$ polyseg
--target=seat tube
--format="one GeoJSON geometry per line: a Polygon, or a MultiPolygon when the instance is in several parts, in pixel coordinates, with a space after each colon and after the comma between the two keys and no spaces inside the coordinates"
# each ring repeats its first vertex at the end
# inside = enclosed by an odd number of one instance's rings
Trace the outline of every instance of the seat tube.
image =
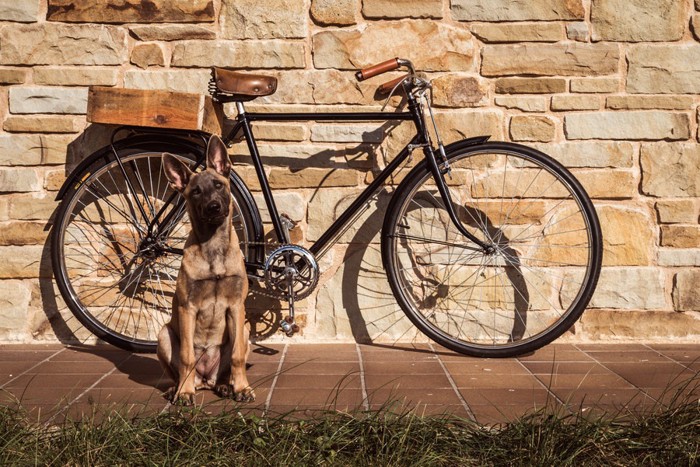
{"type": "Polygon", "coordinates": [[[242,102],[236,102],[236,106],[238,113],[237,119],[242,125],[244,135],[261,188],[264,200],[268,209],[277,238],[280,243],[289,243],[286,232],[282,226],[281,222],[263,165],[252,131],[250,121],[247,117],[244,106],[242,102]]]}

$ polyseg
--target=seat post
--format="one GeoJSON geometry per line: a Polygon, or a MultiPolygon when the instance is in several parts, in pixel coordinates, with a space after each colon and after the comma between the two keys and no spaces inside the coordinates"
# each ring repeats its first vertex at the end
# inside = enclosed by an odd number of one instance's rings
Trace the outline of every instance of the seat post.
{"type": "Polygon", "coordinates": [[[239,115],[243,115],[245,114],[245,110],[243,102],[237,101],[235,102],[237,111],[239,115]]]}

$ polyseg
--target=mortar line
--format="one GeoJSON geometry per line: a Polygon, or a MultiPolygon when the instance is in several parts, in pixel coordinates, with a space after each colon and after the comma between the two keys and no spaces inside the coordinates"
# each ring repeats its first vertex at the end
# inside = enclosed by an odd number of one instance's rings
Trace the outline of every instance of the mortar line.
{"type": "Polygon", "coordinates": [[[358,358],[360,373],[360,378],[361,388],[363,400],[363,407],[365,411],[369,411],[369,404],[367,391],[365,378],[365,374],[363,360],[361,351],[360,347],[357,342],[355,345],[358,358]]]}
{"type": "Polygon", "coordinates": [[[429,347],[437,359],[453,390],[453,391],[459,400],[461,404],[465,409],[470,420],[476,422],[476,418],[473,412],[469,406],[467,402],[458,389],[455,381],[433,346],[432,342],[428,342],[429,347]]]}
{"type": "Polygon", "coordinates": [[[269,410],[270,405],[272,397],[278,378],[281,373],[285,358],[290,344],[288,342],[285,343],[277,370],[271,384],[270,390],[266,399],[263,411],[263,414],[266,416],[269,410]]]}
{"type": "Polygon", "coordinates": [[[48,361],[62,352],[66,350],[66,347],[64,347],[51,355],[42,360],[31,367],[18,374],[18,375],[0,385],[0,388],[4,388],[7,385],[11,383],[40,365],[48,361]]]}
{"type": "Polygon", "coordinates": [[[113,374],[117,370],[116,366],[108,372],[103,375],[96,381],[77,396],[51,417],[44,423],[44,426],[48,426],[57,416],[65,412],[69,408],[83,396],[98,385],[102,381],[107,377],[113,374]]]}

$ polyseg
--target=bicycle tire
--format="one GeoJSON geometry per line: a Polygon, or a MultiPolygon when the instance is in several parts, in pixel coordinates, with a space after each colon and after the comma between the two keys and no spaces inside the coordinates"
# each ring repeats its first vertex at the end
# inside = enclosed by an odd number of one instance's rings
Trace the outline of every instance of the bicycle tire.
{"type": "MultiPolygon", "coordinates": [[[[390,202],[382,229],[382,260],[393,294],[407,317],[427,336],[444,347],[463,354],[480,357],[510,357],[533,351],[551,342],[570,329],[586,308],[595,289],[602,261],[602,237],[599,222],[591,200],[575,177],[557,161],[538,151],[518,144],[493,142],[448,150],[447,159],[452,172],[445,176],[455,209],[463,225],[481,240],[495,247],[490,254],[460,234],[449,218],[432,176],[425,161],[413,169],[400,184],[390,202]]],[[[445,163],[439,167],[446,173],[445,163]]]]}
{"type": "MultiPolygon", "coordinates": [[[[162,152],[172,153],[192,166],[203,154],[204,149],[182,144],[157,142],[120,141],[116,152],[138,195],[131,195],[119,165],[109,146],[90,156],[92,162],[84,165],[64,194],[52,227],[51,242],[52,267],[57,285],[66,304],[78,321],[97,337],[120,348],[135,352],[155,352],[159,329],[170,319],[172,296],[181,258],[179,253],[148,250],[143,250],[143,233],[148,221],[174,192],[174,202],[182,195],[175,193],[169,186],[160,165],[162,152]],[[134,201],[138,202],[144,210],[139,209],[134,201]]],[[[258,241],[262,231],[259,213],[251,195],[240,178],[232,171],[230,181],[234,207],[232,221],[241,241],[258,241]]],[[[181,248],[188,233],[186,210],[171,228],[159,247],[181,248]]],[[[244,249],[244,255],[253,251],[244,249]]]]}

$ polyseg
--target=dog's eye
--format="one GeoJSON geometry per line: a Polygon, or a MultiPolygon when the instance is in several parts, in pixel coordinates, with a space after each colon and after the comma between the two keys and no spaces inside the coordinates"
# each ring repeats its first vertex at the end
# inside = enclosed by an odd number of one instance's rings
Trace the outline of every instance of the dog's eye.
{"type": "Polygon", "coordinates": [[[194,187],[191,193],[194,195],[200,195],[202,191],[201,188],[197,187],[194,187]]]}
{"type": "Polygon", "coordinates": [[[215,184],[214,185],[216,189],[221,189],[223,187],[223,183],[217,181],[213,183],[215,184]]]}

